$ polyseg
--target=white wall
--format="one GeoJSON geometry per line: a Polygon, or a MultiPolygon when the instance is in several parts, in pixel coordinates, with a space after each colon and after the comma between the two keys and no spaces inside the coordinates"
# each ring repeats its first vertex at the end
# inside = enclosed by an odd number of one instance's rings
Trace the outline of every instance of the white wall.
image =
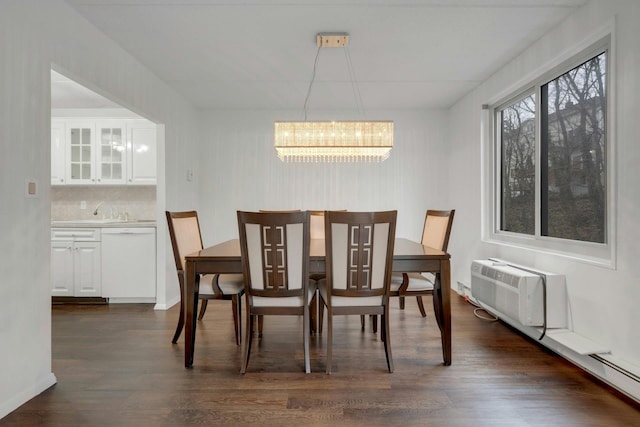
{"type": "MultiPolygon", "coordinates": [[[[50,71],[52,64],[60,71],[98,92],[108,96],[132,111],[164,125],[160,127],[161,140],[165,140],[166,162],[158,168],[166,173],[166,180],[161,175],[159,186],[166,189],[158,197],[158,203],[173,208],[197,201],[196,182],[188,183],[184,177],[187,167],[197,168],[196,144],[198,137],[195,112],[181,98],[123,50],[107,39],[60,0],[3,0],[0,5],[0,230],[2,252],[0,263],[0,418],[55,382],[51,367],[50,248],[50,71]],[[26,178],[38,181],[38,197],[25,199],[24,190],[26,178]]],[[[175,276],[166,276],[167,283],[160,283],[161,299],[166,302],[175,301],[179,293],[175,276]]],[[[159,221],[159,251],[165,251],[166,231],[159,221]]]]}
{"type": "MultiPolygon", "coordinates": [[[[444,141],[446,116],[444,111],[385,111],[367,112],[369,118],[393,120],[395,129],[394,147],[390,157],[382,163],[331,164],[323,163],[284,163],[278,159],[273,146],[273,120],[296,120],[301,112],[245,111],[208,111],[201,114],[203,140],[201,144],[200,215],[204,243],[210,244],[238,237],[236,210],[281,209],[301,209],[398,210],[397,236],[418,239],[421,234],[425,213],[428,208],[447,208],[440,201],[446,187],[443,174],[438,171],[444,141]]],[[[324,117],[317,120],[327,120],[333,117],[324,117]]]]}
{"type": "MultiPolygon", "coordinates": [[[[538,41],[452,108],[449,117],[448,153],[450,189],[450,204],[458,208],[450,248],[458,260],[453,266],[453,284],[458,280],[469,282],[469,267],[472,259],[495,256],[549,271],[566,274],[574,329],[579,333],[610,348],[613,361],[640,375],[640,311],[637,306],[640,299],[640,264],[637,257],[640,234],[640,167],[640,147],[638,143],[640,108],[638,103],[640,90],[640,2],[630,0],[626,1],[595,1],[580,10],[554,30],[538,41]],[[481,235],[483,204],[482,195],[487,183],[482,169],[486,164],[482,158],[488,154],[488,147],[482,145],[482,104],[490,103],[499,94],[536,68],[551,61],[564,50],[579,45],[597,29],[615,19],[615,100],[615,170],[610,171],[617,184],[617,204],[615,212],[617,265],[615,269],[600,267],[558,256],[530,250],[518,249],[482,241],[481,235]]],[[[605,371],[596,373],[610,380],[605,371]]],[[[640,399],[636,387],[635,397],[640,399]]]]}

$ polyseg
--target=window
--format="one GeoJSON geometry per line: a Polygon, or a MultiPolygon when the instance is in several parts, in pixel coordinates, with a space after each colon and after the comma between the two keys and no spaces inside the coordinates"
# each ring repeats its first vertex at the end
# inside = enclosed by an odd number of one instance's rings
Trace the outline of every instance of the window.
{"type": "Polygon", "coordinates": [[[536,105],[534,94],[529,94],[506,107],[500,111],[501,169],[501,230],[533,235],[535,231],[535,122],[536,117],[535,112],[536,105]]]}
{"type": "Polygon", "coordinates": [[[608,244],[608,177],[607,167],[609,146],[607,136],[608,108],[609,42],[607,38],[534,82],[525,90],[519,92],[504,102],[493,107],[493,124],[496,156],[494,234],[524,238],[528,241],[556,241],[560,247],[568,242],[604,245],[608,244]]]}

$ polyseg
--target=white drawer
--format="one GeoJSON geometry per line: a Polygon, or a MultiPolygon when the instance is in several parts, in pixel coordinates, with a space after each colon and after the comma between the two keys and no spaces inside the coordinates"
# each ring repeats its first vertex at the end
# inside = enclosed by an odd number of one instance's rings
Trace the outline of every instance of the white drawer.
{"type": "Polygon", "coordinates": [[[100,229],[84,228],[51,228],[51,241],[59,241],[63,240],[68,241],[101,241],[101,234],[100,229]]]}

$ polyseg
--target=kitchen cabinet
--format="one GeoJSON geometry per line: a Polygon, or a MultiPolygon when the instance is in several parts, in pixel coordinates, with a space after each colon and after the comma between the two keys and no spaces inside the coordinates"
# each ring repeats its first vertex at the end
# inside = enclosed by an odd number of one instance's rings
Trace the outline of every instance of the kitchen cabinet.
{"type": "Polygon", "coordinates": [[[126,302],[155,302],[156,292],[156,235],[155,228],[149,227],[119,227],[115,228],[102,228],[102,296],[109,299],[109,303],[126,302]]]}
{"type": "Polygon", "coordinates": [[[65,140],[65,129],[64,122],[56,120],[52,120],[51,129],[51,184],[54,185],[64,184],[66,179],[65,172],[65,157],[66,153],[65,140]]]}
{"type": "Polygon", "coordinates": [[[127,156],[128,178],[127,183],[134,185],[155,185],[157,173],[157,152],[156,129],[154,124],[146,120],[133,120],[127,122],[127,156]]]}
{"type": "Polygon", "coordinates": [[[96,183],[114,185],[126,183],[126,144],[125,123],[122,121],[98,121],[96,124],[96,133],[97,137],[96,146],[96,183]]]}
{"type": "Polygon", "coordinates": [[[125,171],[126,148],[125,143],[125,127],[123,121],[68,121],[66,125],[67,153],[66,184],[106,184],[110,185],[125,184],[126,180],[125,171]]]}
{"type": "Polygon", "coordinates": [[[86,122],[70,121],[65,124],[66,151],[65,180],[65,184],[91,184],[95,183],[95,126],[93,122],[86,122]]]}
{"type": "Polygon", "coordinates": [[[57,118],[52,120],[51,142],[52,164],[51,184],[57,185],[156,185],[157,149],[155,125],[147,120],[139,119],[79,119],[57,118]]]}
{"type": "Polygon", "coordinates": [[[53,296],[92,297],[101,297],[101,254],[100,229],[63,229],[52,229],[51,252],[51,283],[53,296]]]}

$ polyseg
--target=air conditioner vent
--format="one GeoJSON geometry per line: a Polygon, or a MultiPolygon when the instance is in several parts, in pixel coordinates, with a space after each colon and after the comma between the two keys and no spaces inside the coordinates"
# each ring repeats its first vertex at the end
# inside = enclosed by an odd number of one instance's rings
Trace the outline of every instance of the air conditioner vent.
{"type": "Polygon", "coordinates": [[[519,268],[515,265],[489,260],[474,260],[471,267],[471,293],[473,297],[490,311],[499,316],[505,316],[526,326],[544,326],[543,282],[542,275],[546,281],[546,298],[547,311],[546,327],[551,328],[567,328],[567,303],[565,277],[561,275],[545,272],[526,267],[519,268]]]}

